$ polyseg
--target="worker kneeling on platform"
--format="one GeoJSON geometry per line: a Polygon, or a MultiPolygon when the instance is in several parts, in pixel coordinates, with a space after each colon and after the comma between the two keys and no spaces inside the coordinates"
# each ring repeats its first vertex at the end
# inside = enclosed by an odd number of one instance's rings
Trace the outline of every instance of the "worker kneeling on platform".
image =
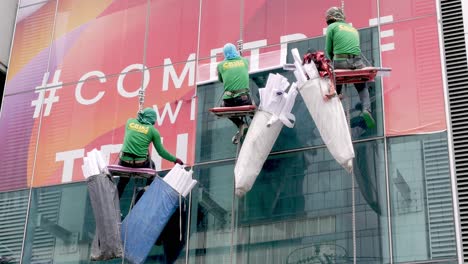
{"type": "MultiPolygon", "coordinates": [[[[169,161],[183,165],[182,161],[171,154],[164,148],[161,142],[161,137],[158,130],[154,126],[156,119],[156,112],[151,108],[146,108],[139,112],[137,118],[129,118],[126,124],[124,140],[120,156],[119,165],[127,167],[138,168],[150,168],[155,169],[155,164],[151,159],[149,153],[149,147],[151,142],[152,142],[159,155],[163,158],[169,161]]],[[[117,186],[119,198],[121,197],[125,188],[129,181],[129,178],[125,177],[121,177],[117,186]]],[[[152,180],[148,180],[146,185],[149,185],[152,180]]]]}
{"type": "MultiPolygon", "coordinates": [[[[326,12],[326,22],[328,26],[326,33],[326,52],[328,57],[333,61],[333,65],[335,69],[360,69],[365,67],[365,66],[361,58],[361,54],[359,34],[357,30],[349,24],[345,22],[345,16],[342,9],[337,7],[331,7],[326,12]]],[[[362,116],[365,121],[368,128],[372,128],[375,126],[375,122],[372,116],[369,92],[366,83],[355,83],[354,85],[359,95],[362,106],[362,116]]],[[[342,84],[336,86],[336,90],[339,95],[341,95],[342,89],[342,84]]]]}
{"type": "MultiPolygon", "coordinates": [[[[249,72],[248,74],[249,65],[248,60],[242,57],[234,45],[229,43],[223,47],[224,61],[220,62],[217,67],[219,81],[224,83],[224,90],[222,107],[230,107],[247,105],[251,105],[252,103],[250,96],[249,83],[249,72]]],[[[237,126],[238,131],[231,141],[236,145],[248,127],[241,117],[231,117],[230,120],[237,126]]]]}

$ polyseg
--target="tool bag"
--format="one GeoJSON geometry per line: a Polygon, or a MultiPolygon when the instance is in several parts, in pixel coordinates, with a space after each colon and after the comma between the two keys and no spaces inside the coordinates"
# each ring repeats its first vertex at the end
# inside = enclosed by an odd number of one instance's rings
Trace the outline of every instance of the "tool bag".
{"type": "Polygon", "coordinates": [[[290,128],[294,127],[295,117],[291,113],[297,94],[296,85],[294,82],[290,87],[288,81],[284,76],[277,74],[270,74],[267,81],[266,87],[259,89],[261,99],[259,109],[255,114],[249,128],[236,162],[234,173],[235,173],[235,192],[238,197],[242,197],[251,189],[279,135],[284,125],[290,128]]]}
{"type": "Polygon", "coordinates": [[[107,260],[115,258],[120,258],[122,254],[120,228],[121,218],[119,200],[117,189],[110,175],[104,174],[97,174],[87,178],[87,184],[89,196],[95,219],[96,225],[96,230],[91,249],[91,260],[107,260]]]}
{"type": "Polygon", "coordinates": [[[121,236],[124,248],[124,258],[134,264],[144,263],[153,246],[169,220],[179,205],[179,194],[157,175],[152,183],[124,220],[121,226],[121,236]]]}
{"type": "MultiPolygon", "coordinates": [[[[125,218],[121,226],[121,233],[124,249],[124,258],[131,263],[144,263],[153,246],[163,231],[166,225],[178,207],[182,204],[182,200],[192,189],[196,185],[197,181],[192,178],[193,170],[186,171],[184,166],[176,164],[174,166],[163,179],[157,176],[138,201],[130,212],[125,218]]],[[[168,259],[176,258],[178,249],[165,249],[165,252],[171,252],[172,256],[164,256],[168,259]]],[[[180,230],[179,241],[182,240],[182,213],[179,217],[180,230]]],[[[172,245],[179,247],[170,241],[167,242],[172,245]]]]}

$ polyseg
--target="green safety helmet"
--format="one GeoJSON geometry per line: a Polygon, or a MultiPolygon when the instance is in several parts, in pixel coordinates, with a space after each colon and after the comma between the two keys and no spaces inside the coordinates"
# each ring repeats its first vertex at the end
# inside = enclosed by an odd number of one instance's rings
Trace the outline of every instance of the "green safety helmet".
{"type": "Polygon", "coordinates": [[[345,21],[345,17],[344,13],[342,9],[338,7],[330,7],[326,12],[326,20],[328,25],[334,22],[339,21],[345,21]]]}

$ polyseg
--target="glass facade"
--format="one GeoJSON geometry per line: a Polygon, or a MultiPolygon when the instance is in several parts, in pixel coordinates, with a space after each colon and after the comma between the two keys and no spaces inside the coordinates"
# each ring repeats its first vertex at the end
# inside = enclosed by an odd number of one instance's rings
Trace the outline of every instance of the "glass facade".
{"type": "MultiPolygon", "coordinates": [[[[95,222],[81,165],[86,152],[98,147],[104,153],[109,163],[115,163],[123,140],[123,123],[138,110],[138,88],[146,87],[146,103],[158,109],[158,129],[168,150],[189,163],[199,183],[183,203],[181,213],[177,212],[170,223],[184,228],[167,228],[167,236],[180,239],[157,242],[145,263],[167,263],[167,247],[178,248],[175,263],[416,263],[456,263],[457,257],[449,162],[440,59],[432,50],[439,50],[435,1],[401,0],[346,0],[346,19],[359,29],[362,53],[369,65],[392,68],[392,74],[368,83],[376,126],[371,129],[363,129],[359,96],[351,84],[344,88],[343,106],[349,120],[355,155],[352,174],[344,170],[333,158],[324,144],[302,98],[298,94],[292,113],[297,118],[294,128],[283,128],[251,191],[241,198],[234,195],[234,170],[237,147],[230,142],[236,130],[230,120],[217,118],[207,110],[220,104],[224,85],[216,80],[216,64],[220,62],[223,44],[243,39],[246,57],[250,59],[250,85],[253,99],[259,104],[258,89],[265,87],[269,73],[279,73],[294,83],[295,76],[282,68],[282,64],[293,62],[289,50],[297,47],[302,54],[309,49],[323,50],[325,45],[323,13],[332,5],[340,5],[340,1],[256,0],[220,0],[138,1],[51,0],[20,2],[0,121],[1,160],[0,169],[0,263],[89,263],[91,246],[95,231],[95,222]]],[[[122,217],[129,213],[133,186],[142,187],[145,183],[139,180],[131,180],[121,200],[122,217]]],[[[172,164],[159,160],[156,164],[162,177],[172,164]]],[[[122,263],[119,258],[104,263],[122,263]]]]}

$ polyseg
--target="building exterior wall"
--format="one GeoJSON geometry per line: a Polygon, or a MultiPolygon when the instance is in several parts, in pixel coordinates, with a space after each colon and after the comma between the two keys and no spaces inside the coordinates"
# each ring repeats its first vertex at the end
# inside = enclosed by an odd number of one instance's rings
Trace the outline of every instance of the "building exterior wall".
{"type": "Polygon", "coordinates": [[[8,63],[13,32],[15,24],[16,11],[18,7],[18,0],[8,0],[0,2],[0,8],[2,16],[0,19],[0,36],[2,36],[2,40],[0,42],[0,71],[7,72],[5,67],[8,63]]]}
{"type": "MultiPolygon", "coordinates": [[[[187,203],[189,213],[183,220],[189,228],[183,239],[185,247],[177,263],[353,263],[401,263],[424,262],[457,263],[454,215],[452,201],[442,67],[435,0],[344,0],[347,20],[359,29],[363,54],[370,65],[392,68],[390,76],[380,77],[369,84],[376,127],[362,130],[356,126],[360,111],[359,97],[352,85],[345,88],[343,104],[350,120],[356,156],[352,175],[343,170],[326,149],[301,97],[297,97],[293,113],[296,117],[296,127],[283,129],[252,190],[241,200],[233,195],[233,174],[237,147],[230,143],[236,128],[228,120],[218,119],[207,110],[219,104],[223,88],[216,78],[216,64],[222,60],[222,48],[225,43],[243,39],[246,57],[250,60],[250,85],[254,99],[258,100],[258,89],[264,87],[269,73],[281,73],[291,82],[296,81],[292,73],[282,69],[283,64],[291,61],[289,50],[297,47],[303,54],[308,48],[324,49],[324,13],[331,5],[341,6],[341,1],[259,0],[186,0],[176,1],[132,0],[116,1],[50,0],[20,2],[0,122],[0,161],[0,257],[10,258],[12,263],[83,263],[89,260],[91,242],[94,235],[94,220],[81,167],[85,153],[95,148],[101,149],[109,163],[115,163],[122,144],[125,121],[138,111],[138,89],[145,88],[145,106],[152,106],[158,113],[157,128],[161,133],[165,147],[192,167],[199,184],[191,194],[187,203]]],[[[123,216],[128,212],[132,184],[145,185],[138,181],[129,185],[121,201],[123,216]]],[[[152,156],[162,176],[172,166],[153,151],[152,156]]],[[[147,263],[160,263],[163,255],[161,246],[155,246],[147,263]]]]}

